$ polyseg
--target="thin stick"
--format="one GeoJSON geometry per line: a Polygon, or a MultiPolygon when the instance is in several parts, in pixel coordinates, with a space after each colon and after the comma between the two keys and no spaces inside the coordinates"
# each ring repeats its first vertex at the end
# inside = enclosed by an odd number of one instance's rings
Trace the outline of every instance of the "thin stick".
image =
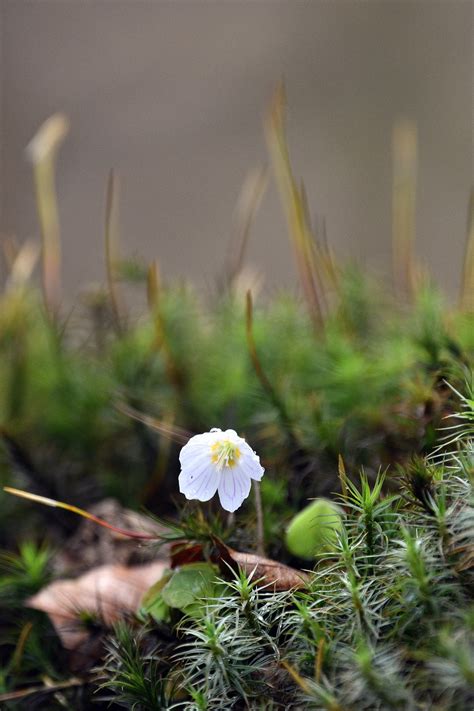
{"type": "Polygon", "coordinates": [[[0,695],[0,702],[5,702],[23,699],[36,694],[50,694],[58,691],[85,685],[99,679],[99,677],[94,677],[86,679],[73,678],[63,682],[49,685],[33,686],[28,688],[6,693],[0,695]]]}
{"type": "Polygon", "coordinates": [[[260,486],[260,482],[253,480],[253,486],[255,498],[255,504],[257,523],[257,553],[262,556],[265,556],[264,526],[263,510],[262,505],[260,486]]]}
{"type": "Polygon", "coordinates": [[[40,504],[69,511],[89,520],[101,526],[126,537],[141,540],[158,540],[158,536],[151,534],[140,533],[117,527],[78,507],[53,499],[10,487],[4,487],[5,492],[40,504]]]}
{"type": "Polygon", "coordinates": [[[179,444],[185,445],[194,434],[184,429],[164,420],[159,420],[149,415],[143,413],[123,403],[120,403],[115,406],[118,411],[133,419],[138,421],[155,430],[165,437],[179,444]]]}

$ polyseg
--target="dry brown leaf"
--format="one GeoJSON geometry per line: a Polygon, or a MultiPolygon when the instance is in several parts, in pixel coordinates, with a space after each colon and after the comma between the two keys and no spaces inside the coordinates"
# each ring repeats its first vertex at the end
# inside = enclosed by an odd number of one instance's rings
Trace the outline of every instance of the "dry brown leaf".
{"type": "Polygon", "coordinates": [[[120,565],[105,565],[93,569],[78,578],[53,582],[27,601],[27,606],[47,613],[65,649],[73,651],[88,640],[90,632],[83,623],[85,617],[98,620],[104,627],[109,627],[118,621],[136,613],[143,594],[156,582],[160,579],[167,566],[166,562],[161,560],[141,566],[127,567],[120,565]]]}
{"type": "MultiPolygon", "coordinates": [[[[215,536],[213,540],[215,548],[211,558],[220,568],[223,575],[229,574],[229,567],[237,571],[239,567],[245,571],[247,575],[253,574],[254,579],[260,580],[262,586],[271,586],[276,591],[284,591],[292,589],[301,589],[309,583],[309,575],[303,571],[292,568],[277,561],[255,554],[237,551],[231,548],[215,536]]],[[[205,559],[202,545],[198,543],[190,544],[177,543],[171,546],[171,568],[205,559]]]]}
{"type": "Polygon", "coordinates": [[[235,550],[225,545],[223,542],[216,539],[215,543],[219,552],[220,558],[219,563],[224,563],[235,569],[239,567],[244,570],[247,575],[253,574],[253,579],[260,579],[263,585],[267,585],[277,591],[284,591],[292,589],[300,589],[306,587],[309,581],[309,575],[303,571],[292,568],[277,561],[254,554],[241,552],[235,550]]]}

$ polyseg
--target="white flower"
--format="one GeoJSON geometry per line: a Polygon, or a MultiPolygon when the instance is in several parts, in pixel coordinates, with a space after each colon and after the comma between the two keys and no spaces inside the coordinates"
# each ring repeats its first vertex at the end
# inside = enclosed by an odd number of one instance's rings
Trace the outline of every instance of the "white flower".
{"type": "Polygon", "coordinates": [[[211,499],[218,490],[221,507],[230,512],[234,512],[250,494],[251,480],[261,481],[265,469],[260,465],[260,459],[243,438],[239,437],[235,431],[231,429],[224,431],[216,428],[208,432],[193,436],[182,449],[180,453],[181,472],[179,476],[179,490],[189,499],[204,501],[211,499]]]}

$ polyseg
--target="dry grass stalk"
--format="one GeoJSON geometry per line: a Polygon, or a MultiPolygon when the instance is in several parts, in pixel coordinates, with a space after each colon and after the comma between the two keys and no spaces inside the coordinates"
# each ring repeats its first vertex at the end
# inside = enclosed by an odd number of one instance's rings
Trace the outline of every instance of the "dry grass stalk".
{"type": "Polygon", "coordinates": [[[416,123],[406,120],[400,120],[394,125],[392,146],[393,164],[392,226],[394,273],[395,288],[400,295],[412,299],[416,290],[416,268],[414,250],[416,231],[416,193],[418,158],[416,123]]]}
{"type": "Polygon", "coordinates": [[[336,270],[330,252],[319,243],[312,229],[304,186],[297,184],[292,171],[285,132],[285,111],[286,99],[284,89],[280,84],[275,94],[265,125],[265,130],[269,152],[271,156],[277,184],[287,217],[288,227],[293,246],[304,294],[307,302],[311,318],[316,329],[320,329],[323,323],[323,302],[326,298],[327,285],[331,282],[336,284],[336,270]]]}
{"type": "Polygon", "coordinates": [[[69,121],[65,115],[58,113],[46,120],[28,145],[26,151],[33,165],[37,207],[42,239],[42,253],[43,271],[42,275],[44,302],[47,310],[51,317],[56,317],[59,309],[61,294],[61,245],[59,217],[55,184],[55,169],[57,153],[69,130],[69,121]]]}
{"type": "Polygon", "coordinates": [[[460,301],[460,306],[462,310],[470,313],[474,311],[474,188],[472,188],[470,198],[468,216],[467,235],[465,252],[464,256],[462,281],[460,301]]]}

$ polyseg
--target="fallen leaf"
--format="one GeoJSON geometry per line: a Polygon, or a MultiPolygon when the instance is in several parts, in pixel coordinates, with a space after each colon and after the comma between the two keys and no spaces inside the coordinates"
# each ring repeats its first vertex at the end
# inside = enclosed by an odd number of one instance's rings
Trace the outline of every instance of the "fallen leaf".
{"type": "Polygon", "coordinates": [[[292,589],[300,589],[306,587],[309,581],[309,575],[303,571],[292,568],[277,561],[260,556],[256,554],[241,552],[235,550],[226,545],[218,539],[213,539],[219,554],[218,562],[224,574],[227,565],[234,569],[242,568],[248,576],[254,572],[254,579],[260,579],[263,585],[271,587],[276,591],[284,591],[292,589]]]}
{"type": "Polygon", "coordinates": [[[88,641],[91,634],[83,620],[97,621],[104,627],[110,627],[115,623],[136,613],[143,595],[162,575],[167,566],[166,562],[161,560],[141,566],[127,567],[120,565],[106,565],[95,568],[75,579],[61,580],[53,582],[27,601],[29,607],[47,613],[65,649],[73,651],[88,641]]]}
{"type": "MultiPolygon", "coordinates": [[[[215,549],[211,559],[218,564],[223,575],[228,574],[229,566],[236,571],[240,566],[248,575],[254,571],[254,578],[261,579],[263,585],[270,585],[276,591],[305,588],[309,580],[309,575],[303,571],[295,569],[279,562],[255,554],[237,551],[224,544],[220,539],[213,537],[215,549]]],[[[171,567],[173,568],[192,563],[205,560],[202,543],[179,543],[171,546],[171,567]]]]}

